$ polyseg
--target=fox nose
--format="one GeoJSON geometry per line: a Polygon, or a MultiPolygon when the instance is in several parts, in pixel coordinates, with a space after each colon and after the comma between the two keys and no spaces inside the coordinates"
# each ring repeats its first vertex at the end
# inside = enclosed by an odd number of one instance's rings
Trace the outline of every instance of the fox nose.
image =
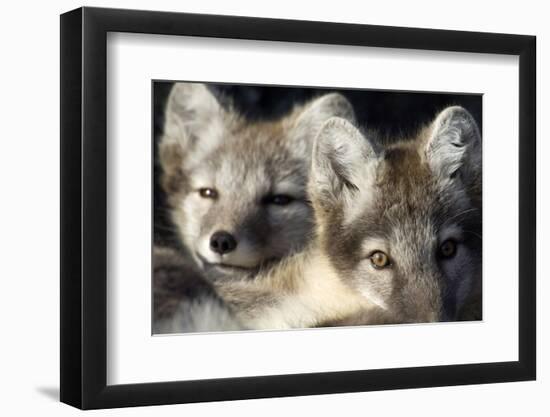
{"type": "Polygon", "coordinates": [[[215,252],[221,255],[232,251],[237,247],[237,243],[234,237],[229,233],[225,231],[217,231],[211,236],[210,241],[210,248],[215,252]]]}

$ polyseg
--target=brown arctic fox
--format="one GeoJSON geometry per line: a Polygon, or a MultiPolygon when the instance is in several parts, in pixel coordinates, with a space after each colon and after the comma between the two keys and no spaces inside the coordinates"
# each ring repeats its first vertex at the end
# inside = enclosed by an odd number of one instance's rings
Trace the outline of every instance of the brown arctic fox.
{"type": "Polygon", "coordinates": [[[467,317],[481,319],[481,137],[474,118],[462,107],[448,107],[414,138],[385,144],[369,133],[363,133],[347,120],[337,117],[326,122],[316,140],[309,183],[309,197],[313,203],[316,226],[316,239],[301,252],[285,259],[271,270],[258,276],[253,280],[233,280],[215,283],[218,293],[230,307],[241,324],[251,329],[274,329],[331,325],[388,323],[409,323],[458,320],[467,317]]]}

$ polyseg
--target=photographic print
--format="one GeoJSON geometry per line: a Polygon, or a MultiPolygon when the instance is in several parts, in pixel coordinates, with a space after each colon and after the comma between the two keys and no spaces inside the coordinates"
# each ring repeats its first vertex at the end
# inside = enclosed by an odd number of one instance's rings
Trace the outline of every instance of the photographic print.
{"type": "Polygon", "coordinates": [[[252,399],[536,380],[536,37],[523,35],[183,13],[83,7],[61,15],[61,118],[60,401],[84,409],[252,399]],[[502,247],[502,224],[507,226],[506,256],[502,247]]]}
{"type": "Polygon", "coordinates": [[[154,165],[153,334],[319,328],[325,327],[482,320],[482,180],[481,95],[471,94],[408,92],[153,81],[154,165]]]}

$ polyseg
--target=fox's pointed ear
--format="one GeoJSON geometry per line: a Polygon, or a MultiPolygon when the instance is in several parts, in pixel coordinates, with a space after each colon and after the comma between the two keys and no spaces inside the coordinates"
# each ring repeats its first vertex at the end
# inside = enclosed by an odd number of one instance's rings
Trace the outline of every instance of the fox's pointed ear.
{"type": "Polygon", "coordinates": [[[461,107],[453,106],[445,109],[438,115],[432,124],[426,147],[426,156],[432,171],[445,178],[453,178],[459,173],[464,181],[470,178],[477,178],[481,172],[481,137],[476,122],[468,111],[461,107]]]}
{"type": "Polygon", "coordinates": [[[338,93],[330,93],[315,99],[304,107],[296,120],[291,137],[291,145],[294,151],[308,157],[311,155],[314,141],[321,128],[326,121],[332,117],[339,117],[354,122],[355,116],[353,108],[350,102],[342,95],[338,93]]]}
{"type": "Polygon", "coordinates": [[[165,114],[164,131],[159,143],[159,159],[164,172],[164,184],[167,185],[177,180],[185,166],[195,161],[199,161],[201,156],[218,145],[222,137],[224,110],[213,95],[204,84],[196,83],[176,83],[172,88],[166,104],[165,114]]]}
{"type": "Polygon", "coordinates": [[[313,203],[316,208],[325,211],[329,211],[336,206],[345,208],[353,203],[353,199],[357,191],[365,185],[365,175],[376,159],[376,153],[372,145],[354,125],[345,119],[336,117],[328,120],[322,127],[314,145],[311,178],[310,176],[309,192],[313,203]]]}

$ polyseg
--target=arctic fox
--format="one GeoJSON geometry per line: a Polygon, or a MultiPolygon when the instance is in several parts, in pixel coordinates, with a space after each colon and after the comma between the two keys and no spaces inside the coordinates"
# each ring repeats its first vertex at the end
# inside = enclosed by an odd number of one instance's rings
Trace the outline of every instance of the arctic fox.
{"type": "Polygon", "coordinates": [[[302,248],[309,238],[313,227],[311,206],[306,195],[307,180],[314,138],[324,122],[331,117],[337,116],[350,120],[354,119],[352,105],[338,93],[327,94],[296,108],[285,117],[275,120],[253,122],[241,117],[235,110],[223,108],[205,85],[197,83],[176,83],[171,91],[166,109],[164,133],[159,145],[159,156],[163,170],[162,185],[167,194],[172,218],[182,242],[198,264],[211,278],[220,275],[227,277],[249,275],[302,248]]]}
{"type": "Polygon", "coordinates": [[[481,173],[481,137],[474,118],[462,107],[450,107],[439,113],[430,125],[420,131],[417,137],[386,144],[377,140],[372,133],[363,133],[347,120],[337,117],[326,122],[316,140],[309,182],[309,197],[313,204],[316,226],[316,239],[301,252],[285,259],[271,270],[258,275],[254,281],[235,280],[214,283],[218,292],[244,326],[256,329],[277,329],[333,325],[451,321],[466,318],[481,318],[481,173]]]}
{"type": "Polygon", "coordinates": [[[208,287],[201,276],[206,276],[208,281],[252,278],[261,270],[266,270],[288,255],[300,250],[310,238],[313,227],[312,209],[306,192],[313,142],[324,121],[336,116],[354,121],[352,105],[340,94],[332,93],[321,96],[293,109],[289,114],[276,120],[260,121],[247,120],[230,107],[223,107],[203,83],[176,83],[172,89],[166,106],[164,132],[159,144],[159,157],[162,170],[161,184],[167,196],[172,219],[183,247],[195,261],[196,267],[175,251],[164,248],[155,248],[153,255],[154,268],[153,285],[155,297],[154,324],[155,333],[216,330],[242,328],[238,321],[230,317],[229,308],[208,287]],[[191,294],[180,292],[181,288],[190,289],[191,281],[199,288],[191,294]]]}

